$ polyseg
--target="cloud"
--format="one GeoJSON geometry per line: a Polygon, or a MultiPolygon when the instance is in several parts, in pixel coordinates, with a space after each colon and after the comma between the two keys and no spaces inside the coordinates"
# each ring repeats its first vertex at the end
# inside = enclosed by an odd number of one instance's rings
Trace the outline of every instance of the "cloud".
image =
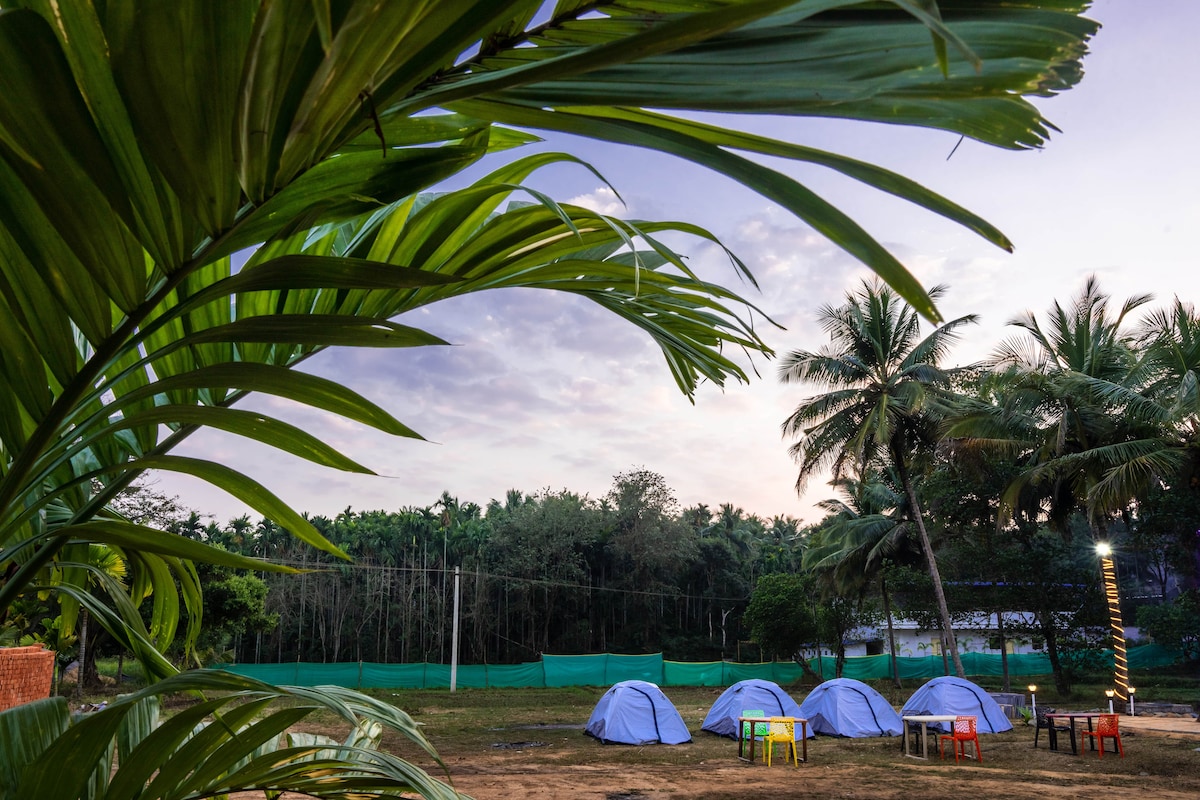
{"type": "Polygon", "coordinates": [[[583,207],[604,215],[618,217],[628,217],[632,212],[612,188],[605,186],[601,186],[588,193],[572,197],[567,203],[583,207]]]}
{"type": "MultiPolygon", "coordinates": [[[[254,401],[338,445],[388,478],[335,474],[226,434],[207,432],[190,438],[181,452],[219,459],[261,479],[299,509],[331,515],[346,507],[391,509],[433,503],[443,491],[480,504],[511,489],[565,488],[597,498],[609,489],[614,475],[638,464],[662,473],[683,504],[732,502],[750,512],[819,518],[808,500],[794,496],[795,469],[778,426],[809,389],[778,384],[774,361],[755,360],[761,375],[750,387],[701,385],[694,407],[678,393],[658,351],[644,334],[583,299],[543,292],[515,290],[484,293],[434,305],[402,319],[456,345],[395,351],[341,349],[306,362],[305,368],[347,383],[440,444],[399,439],[327,421],[321,412],[299,411],[269,397],[254,401]]],[[[1042,315],[1052,300],[1069,301],[1087,274],[1097,271],[1117,302],[1138,291],[1155,291],[1157,307],[1176,294],[1188,302],[1200,299],[1200,280],[1189,238],[1200,160],[1179,157],[1178,131],[1190,129],[1197,108],[1178,102],[1178,88],[1169,82],[1136,82],[1146,63],[1191,75],[1200,50],[1185,44],[1191,27],[1114,2],[1096,5],[1094,16],[1105,22],[1080,87],[1044,103],[1062,133],[1040,154],[1006,152],[967,140],[947,162],[957,137],[941,132],[842,121],[754,119],[758,132],[833,150],[892,168],[999,225],[1018,246],[1014,256],[928,211],[821,170],[804,173],[806,182],[867,228],[927,286],[941,282],[950,288],[940,306],[947,319],[978,312],[980,321],[952,351],[949,363],[965,363],[987,353],[1006,334],[1006,320],[1026,308],[1042,315]],[[1120,120],[1108,112],[1115,97],[1124,105],[1120,120]]],[[[828,340],[815,319],[821,305],[836,304],[870,272],[799,219],[732,181],[659,153],[588,142],[577,151],[616,185],[627,207],[589,171],[573,167],[540,171],[529,183],[557,198],[621,218],[682,219],[710,229],[748,264],[762,288],[739,282],[727,255],[716,245],[685,236],[663,236],[701,277],[736,290],[787,329],[777,330],[757,319],[756,329],[776,351],[819,348],[828,340]]],[[[190,482],[184,502],[227,520],[238,507],[221,494],[190,482]]],[[[806,498],[827,498],[831,489],[815,478],[806,498]]]]}

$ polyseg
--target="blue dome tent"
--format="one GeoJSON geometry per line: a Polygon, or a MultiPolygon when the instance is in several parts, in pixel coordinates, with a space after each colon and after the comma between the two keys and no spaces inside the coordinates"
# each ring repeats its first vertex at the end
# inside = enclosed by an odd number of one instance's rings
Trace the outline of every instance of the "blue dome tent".
{"type": "Polygon", "coordinates": [[[599,700],[585,728],[585,733],[596,738],[605,744],[614,743],[640,745],[657,743],[668,744],[679,744],[692,742],[691,735],[678,711],[657,685],[645,681],[631,680],[614,684],[599,700]]]}
{"type": "MultiPolygon", "coordinates": [[[[933,678],[917,690],[908,700],[901,711],[901,715],[968,715],[977,717],[977,732],[982,733],[999,733],[1012,730],[1012,725],[994,699],[979,686],[970,681],[952,676],[933,678]]],[[[929,727],[940,727],[944,732],[950,729],[949,723],[939,723],[929,727]]]]}
{"type": "MultiPolygon", "coordinates": [[[[702,725],[702,730],[722,736],[737,738],[738,718],[745,709],[761,709],[766,717],[776,716],[803,717],[799,705],[780,687],[773,682],[760,679],[749,679],[738,682],[727,688],[712,705],[702,725]]],[[[814,735],[810,727],[808,731],[809,739],[814,735]]],[[[796,729],[798,735],[801,728],[797,724],[796,729]]]]}
{"type": "Polygon", "coordinates": [[[902,733],[903,725],[900,715],[878,691],[863,682],[847,678],[839,678],[822,682],[810,692],[800,707],[801,715],[809,720],[809,727],[815,733],[856,738],[878,736],[896,736],[902,733]]]}

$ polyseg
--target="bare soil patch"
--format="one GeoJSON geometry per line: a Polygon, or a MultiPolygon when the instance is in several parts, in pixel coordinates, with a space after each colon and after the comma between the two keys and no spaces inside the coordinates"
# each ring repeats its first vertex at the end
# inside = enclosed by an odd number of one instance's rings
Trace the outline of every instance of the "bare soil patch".
{"type": "MultiPolygon", "coordinates": [[[[1191,747],[1148,736],[1126,739],[1126,759],[1033,751],[1030,734],[1001,741],[985,737],[983,763],[932,760],[925,762],[902,757],[895,742],[867,743],[821,738],[809,743],[809,761],[796,767],[738,762],[735,743],[723,740],[711,744],[697,743],[670,748],[681,752],[676,758],[635,763],[606,755],[620,749],[591,741],[518,750],[461,751],[450,743],[442,743],[441,750],[451,783],[461,792],[479,800],[515,797],[540,798],[568,797],[601,800],[692,798],[699,800],[757,800],[761,798],[867,798],[881,800],[955,796],[967,792],[978,798],[1070,798],[1090,796],[1137,797],[1147,800],[1193,800],[1200,795],[1200,755],[1191,747]],[[1165,756],[1164,745],[1179,762],[1171,775],[1153,775],[1142,768],[1144,751],[1153,747],[1155,763],[1165,756]]],[[[426,764],[436,775],[436,765],[426,764]]]]}

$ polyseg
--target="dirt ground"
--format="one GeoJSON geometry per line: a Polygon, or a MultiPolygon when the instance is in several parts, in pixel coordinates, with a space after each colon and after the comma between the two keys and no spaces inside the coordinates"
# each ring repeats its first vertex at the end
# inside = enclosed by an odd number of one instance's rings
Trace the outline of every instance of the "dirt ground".
{"type": "Polygon", "coordinates": [[[1138,798],[1142,800],[1196,800],[1200,795],[1200,724],[1187,718],[1176,725],[1152,727],[1128,725],[1124,731],[1125,759],[1047,751],[1044,742],[1034,751],[1030,730],[984,738],[982,763],[903,758],[894,740],[844,740],[819,737],[809,743],[809,760],[797,766],[739,762],[734,742],[707,737],[677,748],[669,763],[621,763],[637,759],[626,754],[647,748],[604,747],[589,739],[579,743],[579,732],[547,731],[535,734],[545,741],[508,743],[485,752],[461,752],[448,741],[438,744],[455,789],[478,800],[521,798],[579,798],[583,800],[666,800],[673,797],[700,800],[758,800],[762,798],[861,798],[875,800],[960,797],[1053,800],[1083,797],[1138,798]]]}
{"type": "Polygon", "coordinates": [[[538,766],[522,765],[519,758],[508,760],[487,759],[486,763],[453,768],[453,783],[457,790],[479,800],[519,797],[530,798],[574,798],[604,800],[656,800],[660,798],[693,798],[697,800],[724,800],[758,798],[869,798],[873,800],[895,800],[926,796],[944,798],[960,796],[965,791],[978,798],[1046,799],[1089,797],[1137,797],[1146,800],[1196,800],[1200,786],[1194,779],[1181,788],[1175,780],[1152,779],[1140,776],[1068,775],[1058,772],[1023,772],[1018,779],[1004,771],[980,773],[975,765],[955,767],[936,764],[898,763],[887,768],[844,765],[801,764],[800,769],[703,762],[694,765],[646,768],[629,768],[617,766],[563,766],[548,770],[538,766]]]}
{"type": "MultiPolygon", "coordinates": [[[[1122,717],[1120,723],[1125,755],[1072,754],[1066,734],[1059,734],[1060,751],[1050,751],[1044,734],[1035,748],[1033,728],[1023,724],[1006,733],[981,735],[982,761],[939,760],[933,742],[929,761],[903,756],[899,737],[856,739],[820,736],[808,740],[808,759],[797,766],[783,763],[781,748],[772,766],[739,760],[736,741],[701,731],[701,723],[713,699],[706,689],[676,689],[676,704],[693,736],[692,742],[676,746],[603,745],[583,733],[583,723],[602,690],[566,689],[524,693],[482,690],[454,695],[431,691],[393,695],[423,729],[440,756],[441,764],[396,732],[385,732],[380,748],[407,760],[475,800],[578,798],[584,800],[766,800],[848,798],[867,800],[991,800],[1061,800],[1076,799],[1198,800],[1200,796],[1200,724],[1191,715],[1122,717]]],[[[300,727],[339,739],[345,731],[313,721],[300,727]]]]}

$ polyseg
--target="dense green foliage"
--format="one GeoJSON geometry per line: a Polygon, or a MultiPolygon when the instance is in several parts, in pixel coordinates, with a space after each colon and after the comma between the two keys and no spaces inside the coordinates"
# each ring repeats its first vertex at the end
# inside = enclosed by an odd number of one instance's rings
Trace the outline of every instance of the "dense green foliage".
{"type": "Polygon", "coordinates": [[[515,490],[483,507],[457,501],[447,493],[435,505],[392,512],[347,510],[334,518],[314,517],[311,524],[355,560],[348,565],[295,541],[269,523],[250,527],[244,519],[194,528],[189,534],[237,551],[313,571],[296,576],[263,574],[270,591],[264,611],[278,618],[278,625],[257,633],[228,631],[222,643],[240,661],[448,662],[454,567],[462,568],[460,659],[466,663],[508,663],[535,660],[539,653],[644,652],[666,649],[675,657],[699,660],[720,659],[737,650],[740,616],[757,576],[797,566],[799,521],[781,517],[767,522],[726,504],[715,515],[703,506],[681,510],[660,476],[639,468],[616,476],[612,492],[595,500],[563,491],[527,495],[515,490]]]}
{"type": "Polygon", "coordinates": [[[1137,623],[1146,633],[1165,646],[1180,650],[1190,660],[1200,660],[1200,596],[1195,591],[1179,595],[1173,603],[1138,608],[1137,623]]]}
{"type": "Polygon", "coordinates": [[[1135,326],[1132,313],[1152,298],[1132,297],[1114,313],[1095,278],[1089,278],[1073,303],[1053,303],[1044,323],[1030,310],[1010,321],[1024,333],[999,343],[990,362],[968,370],[942,371],[936,361],[961,320],[947,324],[917,343],[914,318],[889,288],[870,285],[822,315],[833,344],[822,353],[792,353],[785,363],[784,379],[811,379],[831,390],[805,400],[785,423],[784,431],[797,437],[802,476],[824,461],[832,463],[835,479],[857,496],[881,496],[879,475],[890,474],[907,503],[877,503],[875,519],[836,513],[813,566],[852,577],[896,550],[905,522],[915,528],[927,559],[943,637],[952,624],[938,562],[958,562],[959,582],[988,590],[968,592],[967,608],[1027,611],[1044,642],[1061,691],[1085,668],[1078,657],[1101,637],[1103,617],[1096,613],[1097,544],[1136,557],[1128,569],[1141,578],[1135,596],[1157,583],[1160,597],[1200,583],[1194,523],[1183,510],[1199,508],[1193,464],[1200,441],[1200,407],[1194,387],[1200,359],[1192,341],[1197,324],[1194,309],[1178,299],[1167,311],[1151,311],[1135,326]],[[925,529],[923,508],[941,534],[937,557],[925,529]]]}

